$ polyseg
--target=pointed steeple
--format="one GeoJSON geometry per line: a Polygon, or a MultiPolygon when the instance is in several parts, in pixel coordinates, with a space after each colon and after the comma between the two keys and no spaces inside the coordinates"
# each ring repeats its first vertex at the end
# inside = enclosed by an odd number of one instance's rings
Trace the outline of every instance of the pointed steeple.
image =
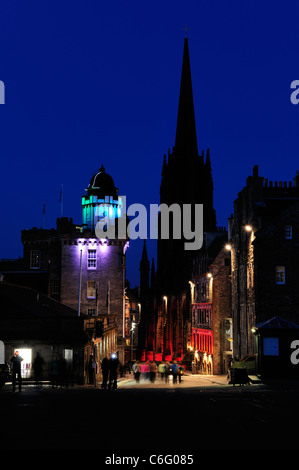
{"type": "Polygon", "coordinates": [[[194,108],[190,63],[188,43],[188,38],[185,38],[184,43],[183,61],[182,68],[179,102],[176,133],[175,146],[175,155],[180,158],[197,157],[198,154],[194,108]]]}

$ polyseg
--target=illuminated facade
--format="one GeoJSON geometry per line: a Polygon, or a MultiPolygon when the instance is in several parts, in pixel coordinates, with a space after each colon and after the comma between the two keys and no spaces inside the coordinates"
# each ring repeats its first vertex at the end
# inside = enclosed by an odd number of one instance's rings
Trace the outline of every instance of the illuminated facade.
{"type": "Polygon", "coordinates": [[[193,371],[197,373],[210,374],[223,374],[227,372],[229,363],[232,358],[232,334],[231,301],[230,256],[230,251],[225,248],[225,243],[227,239],[227,233],[220,230],[216,232],[207,234],[204,243],[204,248],[194,259],[193,276],[190,282],[191,300],[191,330],[188,345],[189,350],[193,357],[193,371]]]}

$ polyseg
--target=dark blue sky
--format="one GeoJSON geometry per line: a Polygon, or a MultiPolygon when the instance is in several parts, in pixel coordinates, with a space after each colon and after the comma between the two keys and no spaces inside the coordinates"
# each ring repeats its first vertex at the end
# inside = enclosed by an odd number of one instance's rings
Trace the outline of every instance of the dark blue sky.
{"type": "MultiPolygon", "coordinates": [[[[188,25],[189,47],[199,152],[210,147],[214,182],[214,201],[218,225],[226,225],[235,199],[257,163],[261,174],[270,180],[291,180],[299,167],[299,105],[295,106],[290,103],[290,83],[299,77],[299,52],[298,1],[187,1],[79,1],[16,1],[2,4],[0,19],[0,78],[6,86],[6,104],[0,106],[0,139],[2,204],[0,258],[14,258],[22,255],[20,230],[43,225],[42,204],[46,203],[46,228],[55,227],[60,211],[59,199],[60,185],[64,185],[64,216],[73,217],[75,222],[81,223],[81,198],[93,172],[103,164],[129,203],[138,202],[146,205],[159,202],[159,189],[163,155],[174,145],[184,38],[183,26],[188,25]]],[[[138,283],[142,243],[133,243],[128,251],[128,277],[133,285],[138,283]]],[[[155,244],[150,244],[149,257],[155,256],[155,244]]]]}

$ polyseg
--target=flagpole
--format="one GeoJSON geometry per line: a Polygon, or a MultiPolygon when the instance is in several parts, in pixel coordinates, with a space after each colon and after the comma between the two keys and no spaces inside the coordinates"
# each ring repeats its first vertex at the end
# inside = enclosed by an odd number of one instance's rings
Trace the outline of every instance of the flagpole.
{"type": "Polygon", "coordinates": [[[60,198],[61,208],[61,219],[63,215],[63,183],[61,186],[60,198]]]}
{"type": "Polygon", "coordinates": [[[43,228],[45,228],[45,204],[44,202],[43,209],[43,228]]]}
{"type": "Polygon", "coordinates": [[[78,304],[78,317],[80,316],[81,302],[81,288],[82,270],[82,248],[80,251],[80,262],[79,281],[78,304]]]}

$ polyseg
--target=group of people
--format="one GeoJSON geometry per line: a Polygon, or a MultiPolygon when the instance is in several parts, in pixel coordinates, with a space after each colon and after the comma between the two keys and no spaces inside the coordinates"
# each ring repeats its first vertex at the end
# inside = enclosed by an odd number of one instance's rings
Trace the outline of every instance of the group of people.
{"type": "Polygon", "coordinates": [[[143,362],[137,361],[132,365],[132,369],[136,382],[139,383],[141,378],[144,380],[148,380],[152,383],[154,383],[159,372],[160,378],[167,383],[169,382],[169,377],[172,376],[173,378],[173,383],[177,383],[177,378],[180,384],[184,368],[175,361],[171,362],[171,363],[163,361],[158,365],[153,361],[149,361],[143,362]]]}
{"type": "Polygon", "coordinates": [[[102,389],[115,390],[117,387],[117,373],[120,366],[120,362],[116,354],[112,354],[105,356],[102,361],[101,366],[102,374],[103,378],[101,386],[102,389]]]}

